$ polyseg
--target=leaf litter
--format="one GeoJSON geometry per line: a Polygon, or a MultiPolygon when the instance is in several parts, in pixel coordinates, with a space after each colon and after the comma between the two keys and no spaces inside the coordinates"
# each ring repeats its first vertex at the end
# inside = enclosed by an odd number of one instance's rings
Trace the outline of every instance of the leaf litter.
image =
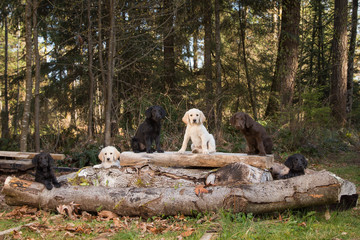
{"type": "MultiPolygon", "coordinates": [[[[14,220],[24,222],[30,222],[30,224],[25,224],[18,229],[11,232],[12,238],[17,239],[31,239],[23,236],[21,228],[26,229],[32,232],[35,232],[41,236],[46,236],[51,233],[56,234],[56,232],[63,232],[62,236],[69,238],[73,238],[78,235],[101,234],[108,234],[113,235],[120,231],[134,229],[138,231],[144,238],[146,234],[157,235],[164,234],[168,232],[179,232],[177,239],[183,239],[192,235],[197,230],[191,226],[187,226],[188,222],[187,218],[183,215],[178,215],[168,218],[155,217],[145,220],[138,217],[119,216],[111,211],[105,210],[95,213],[90,213],[80,210],[80,205],[73,202],[67,205],[59,205],[57,208],[57,213],[41,210],[26,206],[16,207],[10,212],[6,213],[4,212],[0,213],[0,219],[14,220]]],[[[204,216],[198,220],[198,223],[210,222],[218,217],[214,212],[212,216],[204,216]]],[[[202,189],[198,193],[205,193],[202,189]]]]}

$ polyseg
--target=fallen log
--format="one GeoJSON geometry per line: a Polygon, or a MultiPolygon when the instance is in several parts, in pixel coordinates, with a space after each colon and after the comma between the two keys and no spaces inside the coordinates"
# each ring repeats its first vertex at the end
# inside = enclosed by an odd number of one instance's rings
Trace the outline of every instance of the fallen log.
{"type": "Polygon", "coordinates": [[[151,188],[139,187],[112,188],[100,186],[74,186],[66,185],[49,191],[40,183],[22,180],[14,177],[7,177],[2,192],[5,196],[5,200],[8,205],[27,205],[44,209],[54,209],[61,204],[80,203],[80,209],[90,212],[101,210],[109,210],[119,215],[147,217],[157,215],[175,215],[179,213],[186,215],[192,215],[199,212],[215,211],[221,209],[230,209],[234,212],[257,213],[280,211],[287,209],[308,207],[322,205],[328,205],[340,202],[342,197],[356,195],[356,188],[353,183],[346,181],[327,171],[321,171],[288,179],[254,184],[241,184],[235,187],[221,186],[206,187],[205,190],[196,192],[194,187],[165,187],[151,188]]]}
{"type": "Polygon", "coordinates": [[[256,155],[249,155],[241,153],[226,153],[218,152],[210,154],[194,154],[188,151],[183,154],[176,152],[154,153],[148,153],[144,152],[140,153],[136,153],[127,151],[121,153],[120,158],[120,162],[121,166],[127,166],[146,165],[150,164],[167,167],[222,167],[229,164],[237,162],[241,162],[259,168],[263,169],[271,167],[273,162],[273,155],[262,156],[256,155]]]}
{"type": "MultiPolygon", "coordinates": [[[[22,159],[31,159],[36,155],[40,153],[36,152],[20,152],[4,151],[0,151],[0,158],[13,158],[17,160],[22,159]]],[[[50,154],[54,160],[61,160],[65,159],[65,155],[63,154],[58,154],[50,153],[50,154]]]]}
{"type": "Polygon", "coordinates": [[[229,185],[235,183],[258,183],[272,180],[271,172],[263,170],[241,163],[233,163],[217,170],[195,169],[171,168],[152,165],[146,165],[138,167],[125,167],[119,168],[115,167],[103,169],[88,167],[82,169],[76,173],[60,176],[57,180],[63,184],[69,183],[72,185],[88,185],[110,187],[120,188],[129,187],[172,187],[187,186],[185,187],[200,185],[229,185]]]}

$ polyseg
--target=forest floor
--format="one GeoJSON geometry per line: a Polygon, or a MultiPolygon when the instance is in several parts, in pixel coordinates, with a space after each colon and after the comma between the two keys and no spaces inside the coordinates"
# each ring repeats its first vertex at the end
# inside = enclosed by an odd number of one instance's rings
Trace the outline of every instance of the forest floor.
{"type": "MultiPolygon", "coordinates": [[[[239,213],[235,214],[225,211],[214,212],[190,217],[181,215],[166,217],[155,216],[148,219],[143,219],[135,217],[118,216],[107,211],[100,211],[96,213],[77,212],[75,206],[63,206],[63,209],[73,209],[70,214],[46,211],[23,206],[8,206],[5,202],[4,195],[0,193],[0,239],[140,239],[203,239],[204,233],[213,237],[208,239],[319,239],[360,239],[360,207],[359,202],[356,207],[345,211],[333,210],[295,210],[263,215],[256,215],[239,213]],[[16,227],[21,227],[2,237],[1,232],[16,227]]],[[[356,184],[358,194],[360,190],[360,152],[344,152],[330,155],[322,159],[310,159],[310,168],[316,170],[325,169],[334,173],[343,178],[356,184]]],[[[1,173],[0,178],[0,189],[2,189],[6,177],[11,175],[28,180],[35,180],[33,175],[26,173],[7,174],[1,173]]]]}

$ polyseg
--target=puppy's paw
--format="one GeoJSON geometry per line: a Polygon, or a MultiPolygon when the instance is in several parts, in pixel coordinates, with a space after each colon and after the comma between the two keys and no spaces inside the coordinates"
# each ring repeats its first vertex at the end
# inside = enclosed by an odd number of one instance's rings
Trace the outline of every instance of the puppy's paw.
{"type": "Polygon", "coordinates": [[[148,153],[153,153],[154,152],[151,148],[150,150],[145,151],[148,153]]]}
{"type": "Polygon", "coordinates": [[[57,182],[58,183],[54,183],[54,185],[56,188],[60,188],[61,186],[61,184],[57,182]]]}
{"type": "Polygon", "coordinates": [[[45,183],[45,187],[49,190],[51,190],[53,187],[51,183],[45,183]]]}
{"type": "Polygon", "coordinates": [[[93,168],[102,168],[103,167],[102,164],[97,164],[99,165],[94,165],[93,168]]]}
{"type": "Polygon", "coordinates": [[[178,153],[183,154],[185,153],[185,150],[181,149],[178,151],[178,153]]]}
{"type": "Polygon", "coordinates": [[[164,150],[160,149],[158,149],[157,152],[160,153],[164,153],[164,150]]]}
{"type": "Polygon", "coordinates": [[[259,156],[266,156],[266,153],[259,153],[259,156]]]}
{"type": "Polygon", "coordinates": [[[209,154],[209,151],[206,149],[205,149],[201,152],[204,154],[209,154]]]}

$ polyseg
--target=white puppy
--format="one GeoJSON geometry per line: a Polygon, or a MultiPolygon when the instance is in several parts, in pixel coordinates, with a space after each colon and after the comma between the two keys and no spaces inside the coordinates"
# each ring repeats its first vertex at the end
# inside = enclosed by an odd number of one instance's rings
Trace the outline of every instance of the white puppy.
{"type": "Polygon", "coordinates": [[[184,153],[187,147],[187,145],[190,138],[192,142],[191,149],[193,153],[200,153],[207,154],[211,153],[216,152],[215,140],[212,134],[209,134],[203,123],[206,119],[202,111],[194,108],[186,112],[182,120],[187,125],[183,142],[181,149],[177,152],[184,153]]]}
{"type": "Polygon", "coordinates": [[[94,164],[93,168],[109,168],[113,166],[121,167],[120,166],[120,153],[115,147],[111,146],[107,146],[101,150],[98,156],[98,157],[102,162],[101,164],[95,165],[94,164]]]}

